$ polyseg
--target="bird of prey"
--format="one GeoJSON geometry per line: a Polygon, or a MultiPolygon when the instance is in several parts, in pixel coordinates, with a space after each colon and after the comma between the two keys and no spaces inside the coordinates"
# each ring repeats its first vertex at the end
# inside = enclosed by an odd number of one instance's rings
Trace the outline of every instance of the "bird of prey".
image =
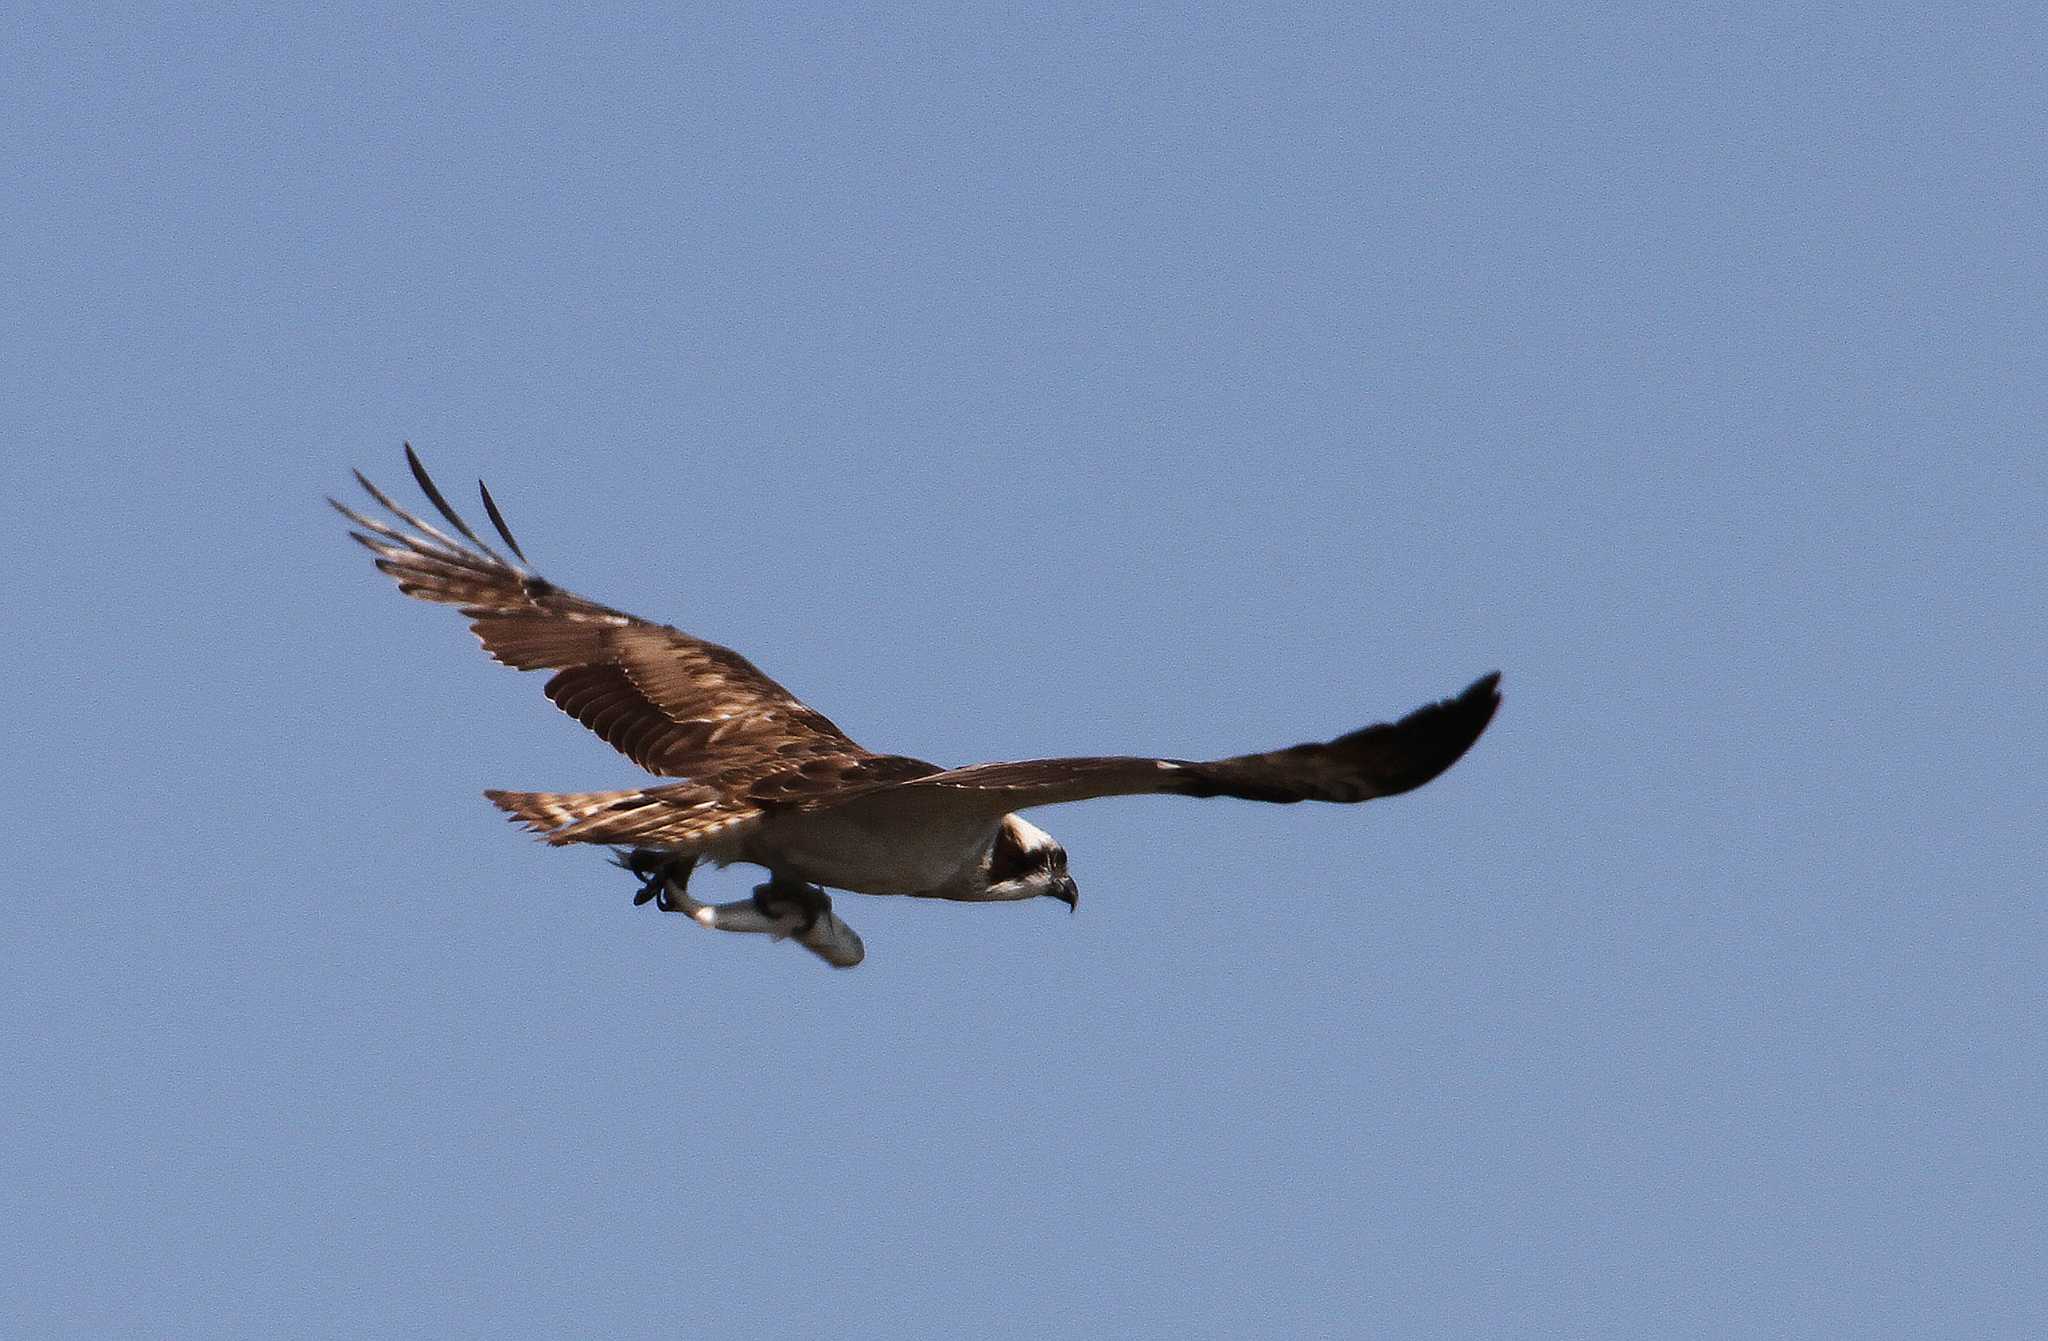
{"type": "Polygon", "coordinates": [[[690,913],[706,925],[798,936],[832,963],[859,962],[859,941],[819,941],[821,919],[843,932],[824,889],[974,902],[1050,897],[1075,907],[1079,895],[1063,848],[1019,810],[1099,797],[1154,793],[1291,803],[1306,800],[1353,803],[1411,791],[1443,773],[1473,745],[1499,706],[1498,672],[1484,675],[1453,697],[1324,742],[1206,761],[1137,757],[1051,758],[953,768],[864,748],[733,650],[574,595],[534,572],[487,488],[478,482],[482,503],[507,553],[486,542],[455,512],[407,444],[405,457],[423,494],[454,534],[403,509],[358,471],[355,479],[390,518],[380,521],[329,498],[358,529],[350,532],[408,597],[457,607],[492,658],[517,669],[551,671],[544,692],[556,705],[652,775],[673,781],[621,790],[569,792],[487,790],[488,800],[552,844],[606,844],[643,883],[635,901],[690,913]],[[748,908],[699,904],[687,894],[688,875],[700,861],[755,864],[770,874],[748,908]]]}

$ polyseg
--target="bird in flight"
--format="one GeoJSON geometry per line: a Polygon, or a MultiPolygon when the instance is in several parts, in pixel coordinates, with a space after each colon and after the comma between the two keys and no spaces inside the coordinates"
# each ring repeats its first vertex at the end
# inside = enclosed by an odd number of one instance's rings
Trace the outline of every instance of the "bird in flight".
{"type": "Polygon", "coordinates": [[[552,844],[604,844],[643,882],[634,902],[687,913],[709,927],[795,936],[830,962],[850,967],[865,951],[833,912],[826,889],[976,902],[1048,897],[1076,907],[1079,895],[1062,846],[1016,811],[1098,797],[1158,793],[1290,803],[1306,800],[1352,803],[1409,792],[1443,773],[1474,744],[1499,706],[1498,672],[1486,674],[1455,696],[1324,742],[1207,761],[1137,757],[1069,757],[948,767],[864,748],[733,650],[602,605],[556,586],[533,570],[487,488],[478,482],[482,504],[507,554],[483,540],[449,504],[408,443],[405,456],[420,489],[454,534],[405,510],[358,471],[354,478],[390,518],[382,521],[328,499],[357,529],[350,532],[408,597],[457,607],[492,658],[515,669],[552,671],[543,689],[550,700],[643,769],[670,782],[621,790],[578,792],[485,791],[488,800],[552,844]],[[703,861],[760,865],[770,876],[745,903],[706,905],[688,895],[688,876],[703,861]]]}

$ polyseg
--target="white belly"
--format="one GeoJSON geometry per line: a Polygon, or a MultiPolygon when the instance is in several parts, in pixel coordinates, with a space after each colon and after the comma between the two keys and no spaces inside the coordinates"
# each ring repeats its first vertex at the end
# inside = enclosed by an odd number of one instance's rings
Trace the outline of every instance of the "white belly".
{"type": "Polygon", "coordinates": [[[974,878],[993,840],[999,821],[980,817],[930,816],[915,824],[905,823],[901,815],[876,814],[857,804],[826,811],[777,814],[748,839],[746,859],[783,875],[833,888],[871,894],[909,894],[929,892],[974,878]]]}

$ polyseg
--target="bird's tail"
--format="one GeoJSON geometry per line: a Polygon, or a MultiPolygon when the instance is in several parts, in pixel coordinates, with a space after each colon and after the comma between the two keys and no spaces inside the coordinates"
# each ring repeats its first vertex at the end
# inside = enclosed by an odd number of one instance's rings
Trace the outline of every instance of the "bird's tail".
{"type": "Polygon", "coordinates": [[[551,837],[559,831],[607,813],[618,802],[636,800],[643,795],[639,789],[629,790],[571,793],[526,792],[487,789],[485,797],[519,823],[536,833],[551,837]]]}
{"type": "Polygon", "coordinates": [[[687,783],[656,788],[574,793],[519,792],[487,789],[484,796],[513,819],[552,843],[643,843],[673,847],[696,837],[714,804],[710,790],[687,783]]]}

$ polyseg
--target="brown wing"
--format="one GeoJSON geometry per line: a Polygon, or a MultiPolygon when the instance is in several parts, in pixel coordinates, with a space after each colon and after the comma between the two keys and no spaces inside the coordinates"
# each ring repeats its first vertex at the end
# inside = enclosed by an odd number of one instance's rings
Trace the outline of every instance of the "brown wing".
{"type": "Polygon", "coordinates": [[[422,600],[458,606],[492,658],[521,670],[554,670],[544,689],[554,703],[650,773],[714,783],[731,795],[764,787],[776,799],[794,802],[886,776],[937,772],[935,765],[871,754],[733,650],[607,607],[557,587],[531,570],[487,489],[479,487],[486,510],[513,558],[503,556],[480,538],[450,507],[407,444],[406,458],[420,487],[457,535],[449,535],[401,508],[357,471],[357,480],[398,524],[373,520],[331,498],[329,502],[361,529],[350,534],[377,556],[376,567],[395,578],[402,593],[422,600]]]}
{"type": "Polygon", "coordinates": [[[1310,800],[1350,803],[1399,794],[1421,786],[1445,771],[1469,749],[1491,720],[1500,701],[1497,672],[1482,677],[1457,696],[1419,709],[1397,721],[1365,727],[1329,742],[1205,762],[1131,757],[1086,757],[983,764],[942,772],[906,784],[904,794],[942,791],[985,798],[992,811],[1000,812],[1111,795],[1163,793],[1202,797],[1227,796],[1282,803],[1310,800]]]}

